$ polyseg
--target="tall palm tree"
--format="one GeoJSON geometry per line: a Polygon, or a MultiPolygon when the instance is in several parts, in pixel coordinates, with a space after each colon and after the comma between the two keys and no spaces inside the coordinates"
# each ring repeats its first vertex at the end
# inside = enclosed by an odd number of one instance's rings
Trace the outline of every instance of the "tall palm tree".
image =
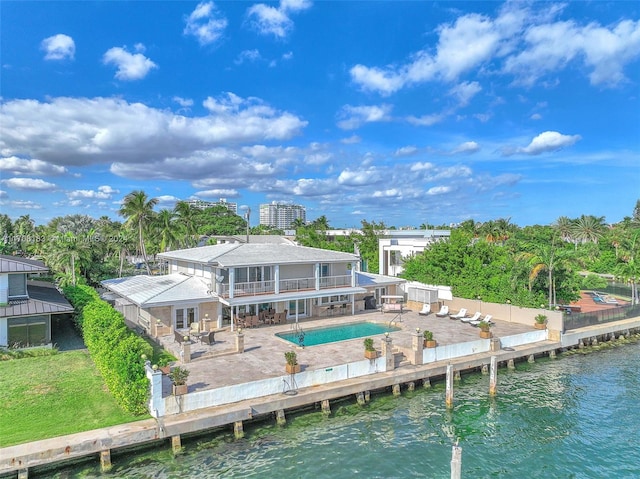
{"type": "Polygon", "coordinates": [[[130,228],[136,228],[138,233],[139,246],[147,272],[150,276],[151,273],[147,258],[144,235],[152,221],[154,216],[153,208],[157,205],[159,199],[153,198],[149,199],[145,192],[141,190],[136,190],[126,195],[118,214],[126,218],[125,225],[130,228]]]}
{"type": "Polygon", "coordinates": [[[175,213],[167,209],[161,209],[155,217],[153,225],[153,228],[160,241],[160,251],[163,252],[167,251],[178,244],[179,241],[178,236],[178,229],[176,223],[176,217],[175,213]]]}
{"type": "Polygon", "coordinates": [[[182,201],[178,201],[174,208],[174,214],[177,218],[178,224],[183,230],[184,236],[182,243],[185,247],[193,247],[196,243],[195,239],[197,232],[197,211],[186,202],[182,201]]]}
{"type": "Polygon", "coordinates": [[[58,236],[56,240],[48,242],[46,246],[45,257],[49,265],[54,269],[58,271],[57,277],[62,279],[61,286],[65,286],[69,279],[74,287],[77,282],[77,273],[91,261],[91,250],[89,238],[90,232],[86,235],[76,235],[69,231],[58,236]]]}
{"type": "Polygon", "coordinates": [[[552,240],[551,244],[546,243],[536,244],[534,246],[533,252],[526,252],[518,254],[518,258],[527,261],[531,268],[529,275],[529,291],[531,291],[533,284],[541,271],[547,271],[548,289],[548,302],[550,309],[555,302],[554,300],[555,294],[555,286],[554,273],[557,266],[565,257],[564,252],[555,245],[555,241],[552,240]]]}

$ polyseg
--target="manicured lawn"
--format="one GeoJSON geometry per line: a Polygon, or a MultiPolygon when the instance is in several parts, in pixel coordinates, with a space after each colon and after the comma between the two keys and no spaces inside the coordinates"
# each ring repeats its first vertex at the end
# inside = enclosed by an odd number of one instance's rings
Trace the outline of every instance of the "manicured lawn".
{"type": "Polygon", "coordinates": [[[108,392],[88,353],[84,351],[70,351],[51,356],[20,359],[0,362],[0,448],[6,446],[119,424],[148,418],[150,416],[134,416],[122,410],[108,392]]]}

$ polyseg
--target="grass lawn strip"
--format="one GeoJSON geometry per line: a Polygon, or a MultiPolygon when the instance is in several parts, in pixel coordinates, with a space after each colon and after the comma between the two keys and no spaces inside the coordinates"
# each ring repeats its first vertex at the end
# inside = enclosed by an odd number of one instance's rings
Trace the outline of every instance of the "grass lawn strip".
{"type": "Polygon", "coordinates": [[[26,442],[54,437],[149,418],[150,416],[135,416],[125,412],[117,404],[106,388],[87,351],[70,351],[51,356],[28,358],[0,362],[0,433],[0,447],[5,447],[26,442]]]}

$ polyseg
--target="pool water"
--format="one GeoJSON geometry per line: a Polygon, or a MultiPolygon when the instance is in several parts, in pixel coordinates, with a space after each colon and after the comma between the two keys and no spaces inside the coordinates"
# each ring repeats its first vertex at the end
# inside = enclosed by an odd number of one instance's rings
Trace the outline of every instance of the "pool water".
{"type": "Polygon", "coordinates": [[[301,333],[298,331],[281,333],[277,333],[276,336],[298,345],[310,346],[335,342],[369,336],[377,335],[400,330],[400,328],[383,324],[368,322],[362,322],[336,326],[304,330],[301,345],[301,333]]]}

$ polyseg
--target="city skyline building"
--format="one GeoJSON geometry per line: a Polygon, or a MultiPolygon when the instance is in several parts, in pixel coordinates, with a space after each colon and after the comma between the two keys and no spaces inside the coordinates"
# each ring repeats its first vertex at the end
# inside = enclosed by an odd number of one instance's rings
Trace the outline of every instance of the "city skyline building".
{"type": "Polygon", "coordinates": [[[306,210],[305,206],[288,203],[282,203],[274,201],[272,203],[260,204],[260,212],[259,217],[260,225],[282,229],[290,229],[294,221],[300,220],[306,224],[306,210]]]}

